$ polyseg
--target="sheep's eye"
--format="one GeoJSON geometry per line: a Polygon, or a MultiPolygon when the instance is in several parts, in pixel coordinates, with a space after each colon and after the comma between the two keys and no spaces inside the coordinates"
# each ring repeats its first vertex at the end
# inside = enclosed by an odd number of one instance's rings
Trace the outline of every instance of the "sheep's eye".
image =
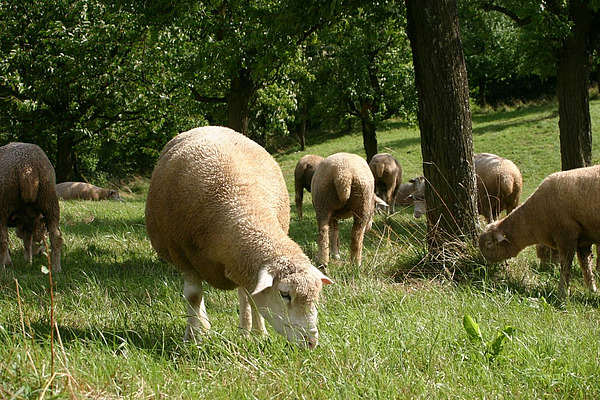
{"type": "Polygon", "coordinates": [[[279,292],[282,298],[287,302],[291,302],[291,297],[289,293],[290,292],[283,291],[281,291],[279,292]]]}

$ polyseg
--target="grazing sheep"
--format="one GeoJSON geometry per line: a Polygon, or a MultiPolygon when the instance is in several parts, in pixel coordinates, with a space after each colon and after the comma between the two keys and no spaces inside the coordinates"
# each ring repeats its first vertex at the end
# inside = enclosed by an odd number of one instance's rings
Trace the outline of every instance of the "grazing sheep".
{"type": "Polygon", "coordinates": [[[302,212],[303,192],[305,188],[310,194],[311,190],[311,180],[318,166],[323,159],[323,157],[316,155],[304,155],[298,162],[294,171],[295,193],[295,202],[297,213],[299,218],[303,218],[302,212]]]}
{"type": "Polygon", "coordinates": [[[50,237],[51,245],[51,259],[53,270],[57,272],[61,271],[60,257],[63,240],[59,227],[60,208],[55,189],[55,175],[54,168],[41,148],[34,144],[14,142],[0,147],[0,213],[0,265],[4,266],[13,264],[8,249],[8,238],[7,227],[11,225],[16,226],[19,235],[24,241],[25,259],[31,263],[32,241],[41,239],[40,232],[44,232],[44,227],[39,225],[42,221],[50,237]]]}
{"type": "Polygon", "coordinates": [[[600,242],[600,201],[597,197],[600,192],[600,165],[554,173],[548,176],[528,199],[503,219],[489,224],[479,238],[479,248],[485,258],[492,262],[497,262],[516,256],[524,247],[535,244],[542,244],[558,250],[558,256],[561,268],[561,275],[559,285],[559,295],[565,298],[568,294],[572,259],[576,252],[583,272],[585,283],[590,291],[597,291],[590,262],[592,244],[600,242]]]}
{"type": "Polygon", "coordinates": [[[496,220],[502,211],[506,210],[508,214],[518,206],[523,185],[522,180],[522,176],[517,166],[511,161],[505,158],[489,153],[479,153],[474,155],[474,166],[476,175],[478,198],[478,210],[480,215],[484,216],[488,223],[496,220]]]}
{"type": "Polygon", "coordinates": [[[339,231],[338,220],[353,217],[353,226],[351,232],[351,238],[350,253],[351,259],[360,265],[362,260],[362,250],[364,235],[371,227],[376,203],[387,207],[387,204],[376,196],[374,190],[374,178],[366,161],[357,155],[346,153],[337,153],[324,159],[319,166],[313,177],[312,184],[313,194],[312,199],[319,228],[318,243],[318,260],[321,265],[326,266],[329,260],[329,246],[335,259],[339,259],[339,231]]]}
{"type": "Polygon", "coordinates": [[[393,214],[395,201],[402,179],[402,169],[398,161],[390,153],[375,154],[369,163],[369,167],[375,179],[375,194],[389,205],[389,212],[393,214]]]}
{"type": "Polygon", "coordinates": [[[426,213],[425,192],[425,177],[420,176],[409,180],[409,182],[400,185],[395,201],[397,205],[407,206],[412,205],[414,206],[414,210],[413,214],[415,218],[419,218],[426,213]]]}
{"type": "Polygon", "coordinates": [[[122,199],[117,190],[103,188],[84,182],[64,182],[56,184],[56,191],[59,197],[60,198],[66,200],[92,200],[96,201],[99,200],[116,200],[121,201],[122,199]]]}
{"type": "MultiPolygon", "coordinates": [[[[507,210],[507,214],[511,212],[518,206],[522,189],[522,177],[520,171],[513,162],[505,158],[489,153],[479,153],[474,155],[474,167],[476,175],[478,213],[484,217],[488,223],[497,219],[502,210],[507,210]]],[[[424,198],[424,178],[422,184],[423,191],[422,194],[418,192],[413,196],[413,203],[415,207],[414,216],[417,218],[426,213],[426,204],[424,198]]]]}
{"type": "Polygon", "coordinates": [[[145,213],[147,232],[158,255],[183,273],[184,281],[184,295],[188,302],[188,324],[184,339],[195,339],[196,335],[210,328],[203,298],[203,281],[218,289],[230,290],[237,288],[240,302],[240,325],[244,330],[265,333],[263,316],[281,334],[290,341],[313,349],[318,341],[316,304],[323,285],[333,283],[324,274],[314,267],[298,245],[288,237],[290,215],[289,195],[279,165],[262,147],[239,133],[225,127],[202,127],[180,134],[169,142],[161,152],[151,178],[145,213]]]}

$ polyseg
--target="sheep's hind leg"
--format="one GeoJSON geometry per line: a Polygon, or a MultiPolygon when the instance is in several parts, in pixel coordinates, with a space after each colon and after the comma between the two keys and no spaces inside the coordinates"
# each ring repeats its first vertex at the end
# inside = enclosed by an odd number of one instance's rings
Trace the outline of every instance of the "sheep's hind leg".
{"type": "Polygon", "coordinates": [[[350,256],[351,260],[360,266],[362,262],[362,252],[364,237],[366,231],[366,227],[360,219],[355,215],[353,225],[351,231],[350,256]]]}
{"type": "Polygon", "coordinates": [[[559,286],[558,289],[559,293],[559,297],[566,298],[569,294],[569,285],[571,273],[571,266],[575,251],[571,249],[567,248],[563,248],[559,247],[560,274],[559,286]]]}
{"type": "Polygon", "coordinates": [[[210,329],[210,325],[206,311],[203,292],[202,282],[199,282],[191,280],[186,277],[184,281],[184,296],[188,302],[187,313],[187,325],[184,337],[184,341],[197,340],[197,334],[204,334],[210,329]]]}
{"type": "Polygon", "coordinates": [[[590,246],[578,247],[577,254],[579,262],[583,275],[585,284],[590,292],[594,293],[597,289],[592,268],[591,264],[592,254],[591,244],[590,246]]]}
{"type": "Polygon", "coordinates": [[[240,323],[240,327],[245,335],[251,332],[260,336],[267,333],[265,326],[264,319],[256,309],[256,307],[251,306],[251,301],[252,301],[245,288],[238,287],[239,311],[240,323]]]}
{"type": "Polygon", "coordinates": [[[329,235],[330,249],[332,258],[338,260],[340,259],[340,254],[339,250],[340,246],[339,229],[339,225],[337,220],[331,218],[329,227],[330,227],[329,235]]]}
{"type": "Polygon", "coordinates": [[[2,267],[13,264],[12,262],[8,248],[8,234],[6,225],[0,225],[0,261],[2,267]]]}

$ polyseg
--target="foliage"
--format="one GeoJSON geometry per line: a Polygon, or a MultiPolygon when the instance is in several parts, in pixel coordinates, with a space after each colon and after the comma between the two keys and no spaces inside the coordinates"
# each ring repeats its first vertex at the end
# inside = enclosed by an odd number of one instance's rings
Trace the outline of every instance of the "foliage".
{"type": "Polygon", "coordinates": [[[500,331],[493,340],[486,342],[479,326],[475,320],[469,315],[465,314],[463,318],[463,325],[470,341],[475,344],[480,345],[483,349],[485,355],[489,361],[494,361],[498,356],[507,340],[512,340],[512,335],[515,331],[515,328],[511,326],[507,326],[500,331]]]}

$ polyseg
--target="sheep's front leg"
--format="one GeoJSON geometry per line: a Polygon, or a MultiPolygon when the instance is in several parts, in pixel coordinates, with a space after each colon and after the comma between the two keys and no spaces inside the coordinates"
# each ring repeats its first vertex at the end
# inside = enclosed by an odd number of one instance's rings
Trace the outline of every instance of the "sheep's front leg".
{"type": "Polygon", "coordinates": [[[0,258],[1,266],[4,267],[12,264],[12,262],[8,248],[8,234],[6,225],[0,225],[0,258]]]}
{"type": "Polygon", "coordinates": [[[184,296],[188,302],[187,313],[187,325],[183,341],[196,340],[198,334],[203,334],[210,329],[210,325],[206,311],[203,293],[202,282],[194,282],[186,279],[184,282],[184,296]]]}
{"type": "Polygon", "coordinates": [[[259,335],[265,335],[267,332],[265,326],[264,319],[252,304],[249,296],[244,288],[240,287],[238,289],[238,295],[240,311],[239,310],[240,321],[239,325],[245,335],[246,334],[251,331],[253,333],[259,335]]]}
{"type": "Polygon", "coordinates": [[[578,247],[577,254],[579,262],[583,275],[585,284],[590,292],[594,293],[597,289],[592,268],[591,264],[592,254],[591,244],[590,246],[578,247]]]}
{"type": "Polygon", "coordinates": [[[58,221],[58,213],[48,216],[47,223],[47,229],[49,234],[51,245],[51,259],[53,271],[57,272],[61,272],[61,249],[63,242],[62,234],[59,228],[58,221]]]}
{"type": "Polygon", "coordinates": [[[356,262],[359,266],[362,262],[362,252],[365,230],[366,232],[366,227],[363,223],[361,219],[355,216],[353,226],[351,230],[350,256],[351,261],[356,262]]]}
{"type": "Polygon", "coordinates": [[[340,254],[339,250],[340,246],[339,229],[339,225],[337,220],[331,218],[329,226],[330,231],[329,232],[329,241],[330,245],[331,257],[337,260],[341,259],[340,258],[340,254]]]}

